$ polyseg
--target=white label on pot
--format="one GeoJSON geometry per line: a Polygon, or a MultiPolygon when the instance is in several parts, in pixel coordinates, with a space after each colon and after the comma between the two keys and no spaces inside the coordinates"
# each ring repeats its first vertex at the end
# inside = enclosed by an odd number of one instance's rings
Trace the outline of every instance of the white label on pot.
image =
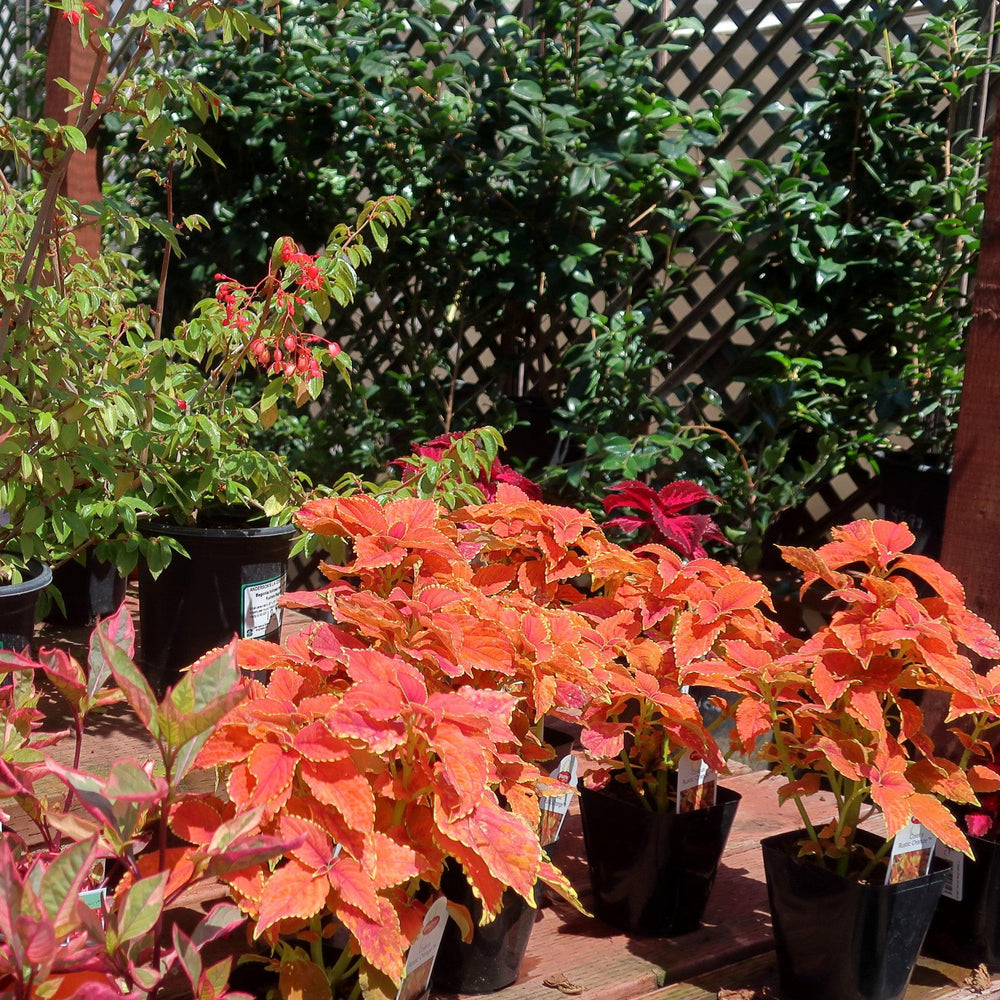
{"type": "Polygon", "coordinates": [[[283,574],[273,579],[242,585],[242,625],[241,638],[261,638],[280,629],[281,621],[281,610],[277,604],[282,593],[284,581],[283,574]]]}
{"type": "Polygon", "coordinates": [[[964,854],[942,843],[938,843],[935,853],[939,858],[949,863],[951,867],[948,871],[942,892],[943,897],[959,901],[963,900],[964,890],[964,866],[966,858],[964,854]]]}
{"type": "Polygon", "coordinates": [[[538,783],[540,818],[539,838],[543,847],[547,847],[557,841],[574,794],[573,789],[576,785],[578,770],[578,762],[572,754],[566,754],[550,774],[549,780],[538,783]],[[565,785],[565,791],[561,790],[565,785]]]}
{"type": "Polygon", "coordinates": [[[886,874],[885,884],[894,884],[922,876],[929,872],[937,841],[935,836],[924,826],[912,819],[895,836],[886,874]]]}
{"type": "Polygon", "coordinates": [[[419,934],[410,947],[406,961],[404,978],[396,995],[396,1000],[417,1000],[428,992],[434,963],[448,919],[448,902],[446,897],[441,896],[431,905],[426,914],[419,934]]]}
{"type": "Polygon", "coordinates": [[[679,759],[677,771],[677,797],[676,810],[681,813],[715,806],[716,798],[717,776],[706,762],[689,751],[679,759]]]}

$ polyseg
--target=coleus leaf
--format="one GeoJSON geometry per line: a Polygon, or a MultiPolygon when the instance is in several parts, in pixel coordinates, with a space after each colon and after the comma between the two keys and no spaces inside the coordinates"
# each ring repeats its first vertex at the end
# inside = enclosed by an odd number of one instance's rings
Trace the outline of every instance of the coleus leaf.
{"type": "Polygon", "coordinates": [[[405,969],[405,954],[410,942],[402,935],[396,910],[388,900],[380,897],[378,914],[374,920],[364,912],[344,903],[336,907],[335,914],[358,942],[358,949],[373,966],[385,974],[395,983],[401,982],[405,969]]]}
{"type": "Polygon", "coordinates": [[[255,939],[277,922],[290,918],[296,918],[307,921],[323,909],[329,889],[329,882],[325,876],[291,858],[274,871],[267,880],[262,890],[254,935],[255,939]]]}

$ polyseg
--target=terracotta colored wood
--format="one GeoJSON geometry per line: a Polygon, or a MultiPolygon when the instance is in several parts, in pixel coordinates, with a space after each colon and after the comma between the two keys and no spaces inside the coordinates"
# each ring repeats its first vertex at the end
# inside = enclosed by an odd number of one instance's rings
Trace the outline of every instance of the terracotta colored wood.
{"type": "MultiPolygon", "coordinates": [[[[996,627],[1000,627],[1000,576],[997,572],[1000,513],[1000,463],[996,452],[1000,438],[1000,409],[997,405],[997,374],[1000,369],[1000,157],[993,156],[990,163],[978,273],[972,301],[972,320],[966,345],[966,366],[941,560],[966,586],[969,607],[996,627]]],[[[994,142],[1000,137],[1000,117],[996,119],[994,142]]]]}
{"type": "MultiPolygon", "coordinates": [[[[66,106],[71,100],[70,94],[55,82],[59,77],[64,79],[85,94],[96,66],[99,80],[105,72],[105,52],[100,46],[84,46],[81,42],[78,28],[59,11],[51,10],[49,19],[44,115],[65,124],[77,124],[79,111],[66,112],[66,106]]],[[[84,206],[101,201],[101,162],[94,135],[90,135],[88,152],[72,154],[60,193],[84,206]]],[[[79,248],[94,257],[100,250],[101,232],[97,225],[91,224],[76,232],[79,248]]],[[[94,6],[107,18],[108,0],[94,0],[94,6]]]]}

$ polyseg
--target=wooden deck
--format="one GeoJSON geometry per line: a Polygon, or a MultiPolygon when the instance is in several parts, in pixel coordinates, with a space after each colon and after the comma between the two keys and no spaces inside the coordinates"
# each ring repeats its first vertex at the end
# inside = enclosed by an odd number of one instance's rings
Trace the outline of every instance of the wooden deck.
{"type": "MultiPolygon", "coordinates": [[[[630,938],[592,918],[584,917],[563,901],[549,902],[539,910],[519,981],[495,996],[500,1000],[558,1000],[568,992],[592,1000],[777,1000],[777,985],[759,841],[765,836],[800,826],[791,805],[778,810],[772,785],[751,771],[723,780],[743,796],[703,924],[697,932],[672,939],[630,938]],[[549,984],[562,980],[563,990],[549,984]]],[[[87,734],[81,767],[100,773],[110,761],[124,757],[143,759],[149,755],[143,732],[125,709],[117,709],[101,718],[87,734]]],[[[921,958],[905,1000],[963,1000],[975,997],[1000,998],[1000,978],[979,991],[963,985],[971,970],[921,958]]],[[[552,858],[566,872],[586,905],[590,890],[578,814],[573,809],[552,858]]],[[[64,641],[84,651],[85,633],[43,628],[37,637],[41,645],[53,645],[64,641]]],[[[286,611],[285,634],[290,634],[306,625],[306,619],[286,611]]],[[[820,817],[830,812],[829,796],[816,795],[810,810],[820,817]]],[[[25,821],[14,817],[14,826],[21,827],[25,821]]]]}

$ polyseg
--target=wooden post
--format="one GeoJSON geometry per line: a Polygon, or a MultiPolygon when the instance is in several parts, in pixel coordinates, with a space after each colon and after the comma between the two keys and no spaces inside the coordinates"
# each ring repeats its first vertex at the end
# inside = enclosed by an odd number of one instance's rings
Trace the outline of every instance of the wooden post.
{"type": "Polygon", "coordinates": [[[943,542],[941,562],[960,579],[966,589],[968,606],[996,628],[1000,627],[1000,469],[1000,252],[1000,135],[1000,115],[994,124],[994,153],[990,162],[979,263],[972,303],[972,320],[967,338],[964,381],[943,542]]]}
{"type": "MultiPolygon", "coordinates": [[[[54,81],[61,77],[85,93],[94,71],[95,60],[100,60],[99,77],[104,73],[105,52],[100,46],[86,47],[81,44],[78,27],[57,10],[51,10],[49,20],[44,115],[65,124],[76,123],[78,112],[67,112],[66,107],[70,100],[70,94],[54,81]]],[[[85,154],[73,153],[60,193],[82,205],[95,204],[101,200],[101,167],[94,133],[88,137],[89,148],[85,154]]],[[[97,224],[82,227],[76,234],[79,249],[94,257],[100,252],[101,232],[97,224]]],[[[108,15],[108,0],[97,0],[94,4],[105,19],[108,15]]]]}

